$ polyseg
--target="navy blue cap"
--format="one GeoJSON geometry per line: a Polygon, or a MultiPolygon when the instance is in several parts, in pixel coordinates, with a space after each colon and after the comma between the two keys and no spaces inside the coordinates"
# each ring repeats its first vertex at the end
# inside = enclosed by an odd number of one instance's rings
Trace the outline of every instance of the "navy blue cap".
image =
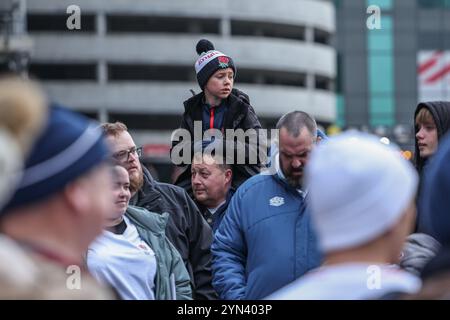
{"type": "Polygon", "coordinates": [[[68,184],[109,158],[110,152],[104,140],[103,134],[96,123],[85,117],[60,106],[50,105],[46,127],[35,142],[30,153],[25,162],[23,174],[12,198],[2,209],[2,213],[14,208],[44,200],[59,191],[68,184]]]}

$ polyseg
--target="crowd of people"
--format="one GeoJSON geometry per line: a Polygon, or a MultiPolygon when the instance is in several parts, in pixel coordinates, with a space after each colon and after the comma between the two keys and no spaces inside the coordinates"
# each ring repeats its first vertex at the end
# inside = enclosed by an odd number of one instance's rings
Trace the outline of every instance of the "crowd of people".
{"type": "Polygon", "coordinates": [[[394,144],[386,145],[373,135],[352,131],[328,137],[318,129],[315,119],[306,112],[295,110],[281,116],[276,125],[277,133],[270,146],[264,141],[229,137],[227,132],[241,130],[258,134],[263,129],[247,94],[233,87],[238,68],[231,57],[215,49],[209,40],[198,41],[195,71],[201,92],[185,101],[180,128],[189,133],[191,139],[173,140],[171,156],[181,170],[175,184],[158,182],[141,162],[142,148],[136,145],[125,123],[98,123],[51,101],[36,82],[15,76],[5,76],[0,81],[0,298],[9,299],[241,300],[284,299],[450,299],[450,167],[450,137],[446,134],[450,126],[450,102],[419,102],[414,114],[415,156],[413,164],[406,160],[394,144]],[[196,125],[202,134],[198,140],[195,135],[196,125]],[[242,154],[244,162],[235,161],[242,154]],[[259,156],[267,154],[268,162],[259,156]]]}

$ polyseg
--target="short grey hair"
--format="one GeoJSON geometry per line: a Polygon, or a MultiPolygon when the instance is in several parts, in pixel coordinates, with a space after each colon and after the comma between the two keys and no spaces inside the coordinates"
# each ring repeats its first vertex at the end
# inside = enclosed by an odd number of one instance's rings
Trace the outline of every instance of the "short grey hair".
{"type": "Polygon", "coordinates": [[[285,127],[289,134],[296,138],[298,137],[302,129],[306,127],[309,132],[314,139],[317,135],[317,126],[316,122],[313,117],[311,117],[308,113],[301,111],[292,111],[282,116],[277,123],[276,129],[280,130],[285,127]]]}

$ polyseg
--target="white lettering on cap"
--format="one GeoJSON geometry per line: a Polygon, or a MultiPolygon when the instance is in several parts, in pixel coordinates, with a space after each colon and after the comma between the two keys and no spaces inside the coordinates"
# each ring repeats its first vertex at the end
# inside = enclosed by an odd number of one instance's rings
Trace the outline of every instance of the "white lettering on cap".
{"type": "Polygon", "coordinates": [[[221,56],[226,56],[226,55],[219,51],[213,50],[215,51],[209,51],[203,55],[196,61],[195,65],[195,69],[197,74],[202,70],[204,66],[208,64],[211,60],[221,56]]]}

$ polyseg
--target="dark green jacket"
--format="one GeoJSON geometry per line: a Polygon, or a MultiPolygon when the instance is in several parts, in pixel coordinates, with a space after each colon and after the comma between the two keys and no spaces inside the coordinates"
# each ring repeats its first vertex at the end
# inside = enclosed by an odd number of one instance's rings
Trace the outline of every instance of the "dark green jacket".
{"type": "Polygon", "coordinates": [[[192,295],[189,275],[181,257],[178,252],[165,235],[165,230],[169,216],[168,213],[158,214],[139,207],[129,206],[127,210],[126,215],[136,227],[140,237],[150,246],[155,253],[157,264],[157,269],[155,283],[155,299],[160,300],[173,300],[171,292],[171,275],[173,274],[176,292],[176,300],[192,300],[192,295]]]}

